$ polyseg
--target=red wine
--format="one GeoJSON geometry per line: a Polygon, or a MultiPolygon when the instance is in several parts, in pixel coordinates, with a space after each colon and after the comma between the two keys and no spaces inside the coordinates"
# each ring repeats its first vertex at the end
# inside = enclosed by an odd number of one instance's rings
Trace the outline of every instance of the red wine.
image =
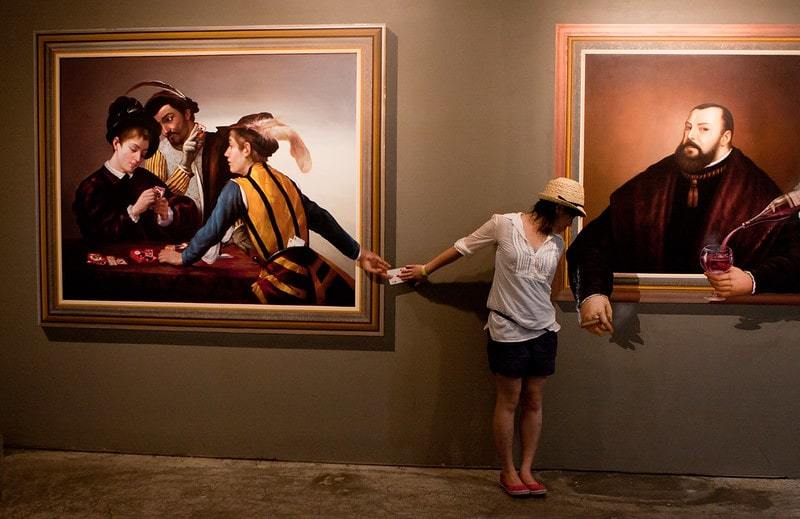
{"type": "Polygon", "coordinates": [[[709,254],[704,261],[704,269],[713,272],[723,272],[729,270],[732,265],[732,258],[728,255],[716,254],[718,255],[709,254]]]}
{"type": "Polygon", "coordinates": [[[704,270],[704,271],[717,272],[724,272],[730,269],[733,264],[733,251],[727,247],[723,248],[719,246],[710,245],[703,248],[700,257],[701,264],[704,270]]]}

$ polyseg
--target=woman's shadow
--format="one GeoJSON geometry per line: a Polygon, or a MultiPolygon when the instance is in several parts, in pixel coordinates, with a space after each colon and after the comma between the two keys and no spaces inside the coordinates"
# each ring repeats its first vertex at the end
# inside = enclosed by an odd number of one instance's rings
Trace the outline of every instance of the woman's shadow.
{"type": "Polygon", "coordinates": [[[429,463],[454,465],[487,466],[493,465],[495,454],[492,448],[491,415],[494,402],[494,384],[486,356],[486,336],[482,329],[488,317],[486,302],[491,283],[485,279],[492,275],[480,274],[474,281],[432,283],[425,281],[414,286],[406,285],[399,287],[399,296],[421,297],[434,304],[447,306],[458,311],[448,312],[447,322],[432,322],[430,310],[420,316],[429,330],[437,336],[438,350],[427,358],[437,365],[435,389],[435,394],[430,395],[435,410],[431,420],[432,426],[427,432],[426,444],[429,451],[429,463]],[[456,430],[452,429],[452,424],[463,424],[456,430]]]}
{"type": "MultiPolygon", "coordinates": [[[[492,283],[485,281],[465,281],[461,282],[433,283],[423,282],[406,288],[406,292],[414,291],[421,296],[430,301],[437,304],[447,305],[473,314],[481,324],[486,322],[489,313],[485,303],[492,283]]],[[[609,341],[616,344],[625,349],[635,350],[637,345],[645,345],[641,333],[641,327],[637,305],[630,303],[614,303],[614,333],[610,336],[609,341]]],[[[574,301],[557,303],[564,313],[575,314],[574,301]]]]}

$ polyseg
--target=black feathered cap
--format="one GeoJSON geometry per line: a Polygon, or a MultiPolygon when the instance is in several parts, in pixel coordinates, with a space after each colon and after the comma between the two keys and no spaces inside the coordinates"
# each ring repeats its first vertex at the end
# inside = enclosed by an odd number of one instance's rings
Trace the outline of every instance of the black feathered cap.
{"type": "Polygon", "coordinates": [[[161,90],[153,94],[144,105],[146,111],[152,115],[155,116],[164,105],[170,105],[182,113],[188,109],[193,114],[199,112],[199,106],[196,102],[172,85],[160,80],[145,80],[137,83],[129,88],[126,92],[127,95],[134,90],[144,87],[152,87],[161,88],[161,90]]]}
{"type": "Polygon", "coordinates": [[[140,102],[135,98],[120,96],[108,107],[106,140],[111,143],[115,137],[119,136],[126,130],[132,128],[140,128],[148,133],[148,150],[145,158],[152,156],[158,148],[161,131],[160,125],[144,109],[140,102]]]}

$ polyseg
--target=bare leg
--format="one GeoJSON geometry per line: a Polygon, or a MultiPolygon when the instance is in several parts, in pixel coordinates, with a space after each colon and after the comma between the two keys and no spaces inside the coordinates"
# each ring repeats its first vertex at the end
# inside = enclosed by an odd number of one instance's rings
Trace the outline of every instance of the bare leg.
{"type": "Polygon", "coordinates": [[[536,482],[531,471],[540,436],[542,423],[542,411],[543,393],[546,377],[528,377],[522,381],[522,402],[520,426],[520,433],[522,449],[522,457],[520,469],[520,478],[526,485],[536,482]]]}
{"type": "Polygon", "coordinates": [[[518,485],[522,483],[516,470],[513,459],[514,423],[516,408],[519,402],[522,385],[522,378],[509,378],[495,373],[496,391],[496,400],[493,417],[493,432],[496,449],[501,461],[501,479],[508,485],[518,485]]]}

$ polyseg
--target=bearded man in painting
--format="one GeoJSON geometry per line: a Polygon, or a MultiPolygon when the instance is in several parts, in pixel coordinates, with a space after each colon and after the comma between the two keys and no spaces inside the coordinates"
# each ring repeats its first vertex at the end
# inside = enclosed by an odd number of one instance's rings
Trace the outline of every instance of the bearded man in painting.
{"type": "MultiPolygon", "coordinates": [[[[609,297],[613,289],[613,272],[648,273],[700,273],[699,253],[706,244],[719,243],[728,232],[757,213],[782,192],[772,179],[739,149],[733,146],[734,122],[732,113],[722,105],[710,103],[694,106],[685,122],[682,138],[674,154],[666,157],[631,179],[611,194],[609,206],[578,235],[567,252],[570,285],[580,308],[581,321],[589,331],[600,335],[612,330],[609,297]]],[[[796,265],[800,258],[798,239],[799,222],[795,220],[784,224],[768,224],[737,233],[729,244],[735,251],[736,266],[730,270],[737,294],[786,291],[785,265],[787,261],[796,265]]]]}

